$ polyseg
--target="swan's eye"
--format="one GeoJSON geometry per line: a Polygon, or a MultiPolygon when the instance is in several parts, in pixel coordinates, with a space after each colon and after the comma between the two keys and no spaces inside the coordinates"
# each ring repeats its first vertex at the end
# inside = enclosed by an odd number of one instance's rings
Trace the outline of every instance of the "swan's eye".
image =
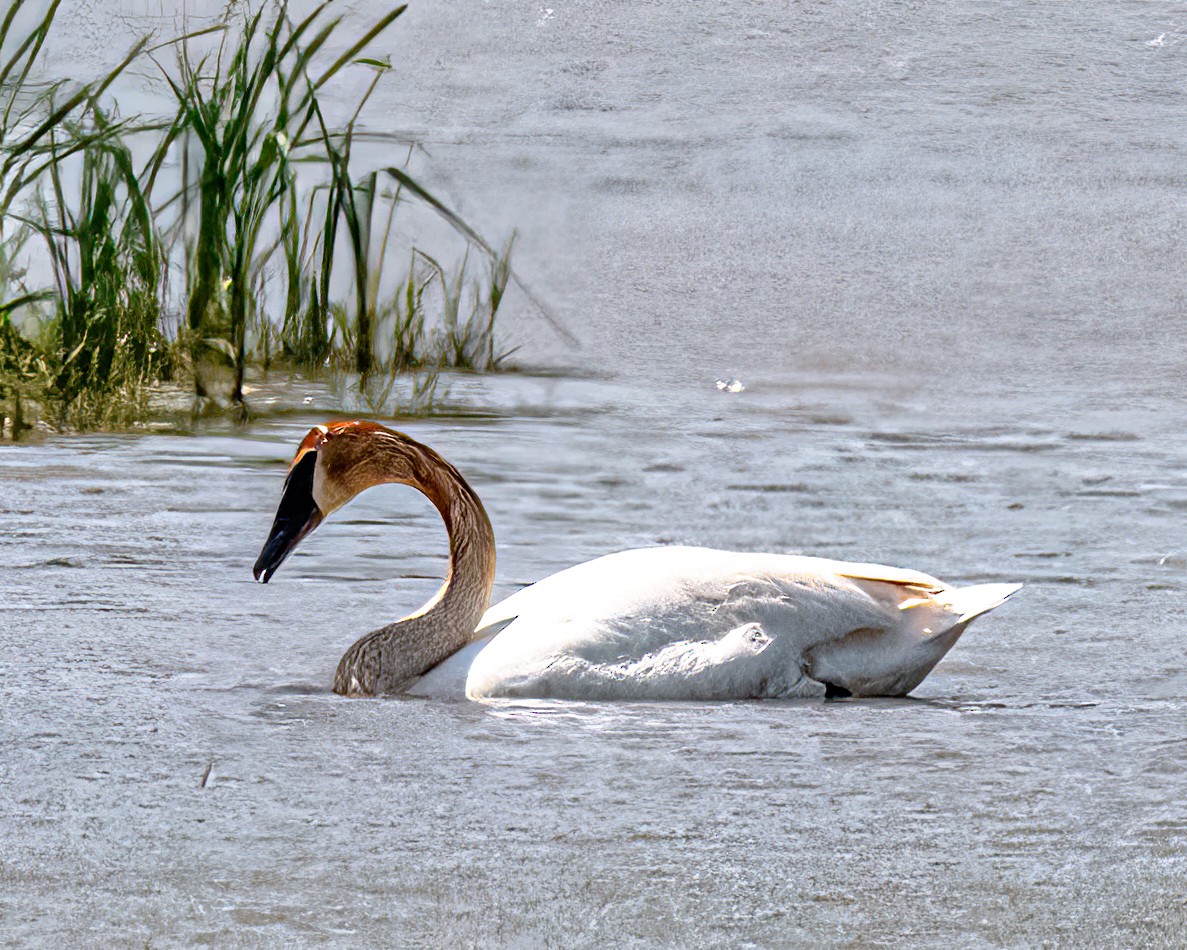
{"type": "Polygon", "coordinates": [[[315,452],[330,434],[326,426],[318,425],[309,431],[299,446],[290,467],[290,471],[311,451],[315,452]]]}

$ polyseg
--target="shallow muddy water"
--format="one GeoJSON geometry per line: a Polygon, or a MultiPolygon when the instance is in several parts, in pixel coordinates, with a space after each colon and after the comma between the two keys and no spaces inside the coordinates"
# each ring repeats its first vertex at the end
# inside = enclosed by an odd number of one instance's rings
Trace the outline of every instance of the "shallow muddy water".
{"type": "MultiPolygon", "coordinates": [[[[496,598],[566,565],[624,547],[670,543],[815,554],[917,567],[953,582],[1025,581],[1026,589],[971,630],[909,700],[617,705],[544,703],[495,706],[413,700],[345,701],[327,691],[338,656],[357,635],[421,604],[445,567],[445,535],[430,505],[406,489],[373,490],[322,527],[264,588],[250,578],[295,441],[332,413],[321,392],[256,391],[265,417],[244,430],[210,425],[196,433],[53,438],[0,451],[0,936],[29,945],[773,946],[1181,946],[1187,925],[1187,412],[1182,395],[1182,7],[1169,4],[553,4],[463,2],[410,12],[389,119],[427,142],[431,174],[487,232],[520,227],[519,268],[583,342],[566,351],[523,306],[509,323],[527,362],[572,364],[572,375],[456,379],[445,417],[396,423],[455,462],[484,500],[500,543],[496,598]],[[746,391],[718,393],[713,380],[736,374],[746,391]]],[[[143,23],[144,3],[88,4],[52,54],[83,59],[143,23]]]]}

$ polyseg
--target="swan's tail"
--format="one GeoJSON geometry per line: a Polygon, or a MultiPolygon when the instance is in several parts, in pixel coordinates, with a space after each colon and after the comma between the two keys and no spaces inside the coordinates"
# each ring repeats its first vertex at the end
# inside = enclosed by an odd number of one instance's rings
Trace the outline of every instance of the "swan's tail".
{"type": "Polygon", "coordinates": [[[971,620],[1001,604],[1022,586],[1018,584],[988,584],[931,593],[926,597],[908,597],[899,606],[903,612],[902,623],[887,630],[875,631],[862,628],[836,640],[817,645],[805,653],[805,673],[836,693],[858,696],[902,696],[914,689],[957,641],[971,620]]]}
{"type": "Polygon", "coordinates": [[[1002,584],[987,584],[947,590],[933,596],[936,603],[949,607],[958,617],[957,623],[965,624],[980,615],[1001,605],[1013,594],[1022,588],[1023,584],[1002,584]]]}

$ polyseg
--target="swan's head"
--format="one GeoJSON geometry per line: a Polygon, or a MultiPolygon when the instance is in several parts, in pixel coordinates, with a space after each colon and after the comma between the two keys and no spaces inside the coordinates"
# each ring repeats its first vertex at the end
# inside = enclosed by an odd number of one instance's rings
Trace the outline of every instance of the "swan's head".
{"type": "Polygon", "coordinates": [[[420,485],[417,461],[426,448],[402,434],[372,422],[352,421],[315,426],[301,442],[289,470],[271,530],[253,569],[255,579],[266,584],[290,553],[327,517],[369,486],[386,482],[420,485]]]}

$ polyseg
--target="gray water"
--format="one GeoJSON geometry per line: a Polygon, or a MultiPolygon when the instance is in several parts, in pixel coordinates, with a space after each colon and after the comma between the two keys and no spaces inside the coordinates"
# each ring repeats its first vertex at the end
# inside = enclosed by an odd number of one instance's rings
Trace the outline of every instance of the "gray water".
{"type": "MultiPolygon", "coordinates": [[[[805,553],[922,568],[952,582],[1023,581],[1028,587],[1005,607],[979,621],[909,701],[603,705],[534,703],[506,707],[400,699],[348,702],[327,692],[335,663],[355,636],[418,605],[434,591],[446,562],[437,514],[402,489],[375,489],[322,527],[266,588],[251,584],[250,566],[265,535],[295,441],[331,411],[317,390],[311,406],[242,429],[209,424],[197,434],[52,437],[37,445],[0,447],[0,936],[18,945],[400,946],[1182,946],[1187,931],[1187,414],[1182,379],[1182,109],[1187,12],[1178,4],[420,4],[397,34],[398,87],[383,101],[390,124],[425,140],[425,173],[489,234],[518,227],[517,267],[583,342],[577,351],[560,344],[521,301],[508,326],[528,362],[576,367],[561,378],[524,375],[453,381],[445,416],[397,423],[450,458],[482,495],[500,543],[497,598],[564,566],[620,548],[677,542],[805,553]],[[714,378],[736,374],[746,391],[721,394],[714,378]]],[[[157,11],[141,2],[83,4],[51,55],[96,60],[157,11]]],[[[305,391],[258,390],[266,409],[273,398],[304,407],[305,391]]]]}

